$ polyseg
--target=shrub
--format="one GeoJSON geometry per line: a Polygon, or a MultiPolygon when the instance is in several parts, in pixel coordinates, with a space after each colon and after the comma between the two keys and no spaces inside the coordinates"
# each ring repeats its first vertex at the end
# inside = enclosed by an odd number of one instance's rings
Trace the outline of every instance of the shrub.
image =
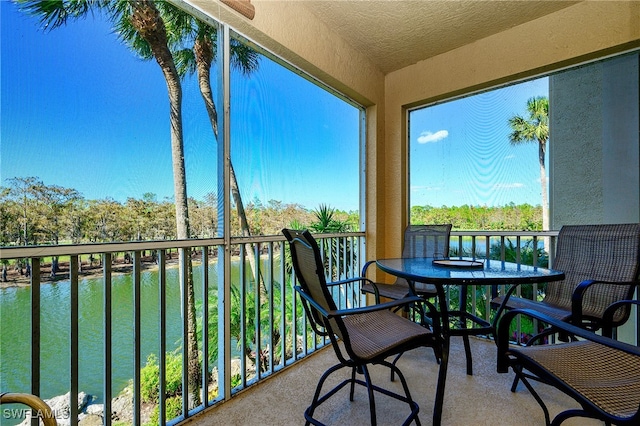
{"type": "MultiPolygon", "coordinates": [[[[169,420],[178,417],[182,412],[182,400],[180,396],[173,396],[175,397],[168,398],[165,402],[165,415],[167,420],[169,420]]],[[[157,404],[153,409],[149,421],[146,425],[150,426],[160,424],[159,417],[159,408],[157,404]]]]}
{"type": "MultiPolygon", "coordinates": [[[[159,398],[159,368],[158,357],[154,354],[150,354],[147,359],[147,363],[141,370],[141,396],[142,402],[148,402],[150,403],[157,402],[159,398]]],[[[174,396],[180,394],[182,383],[182,368],[181,357],[178,349],[173,353],[166,354],[166,396],[174,396]]]]}

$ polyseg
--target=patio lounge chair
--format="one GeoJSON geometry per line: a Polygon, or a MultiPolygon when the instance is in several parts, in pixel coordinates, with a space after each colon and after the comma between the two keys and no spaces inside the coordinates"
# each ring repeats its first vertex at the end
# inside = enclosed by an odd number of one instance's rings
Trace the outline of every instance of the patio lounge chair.
{"type": "MultiPolygon", "coordinates": [[[[498,373],[506,373],[510,366],[544,410],[546,425],[558,425],[570,417],[582,417],[599,419],[607,424],[630,425],[640,425],[640,348],[595,333],[530,309],[516,309],[508,312],[500,319],[496,335],[498,350],[497,369],[498,373]],[[551,325],[556,329],[571,337],[571,341],[566,343],[529,346],[510,345],[509,325],[517,315],[525,315],[551,325]],[[554,387],[578,401],[579,407],[561,412],[551,421],[549,411],[540,395],[529,382],[530,377],[554,387]]],[[[602,323],[604,328],[611,331],[617,309],[623,305],[638,304],[638,300],[614,306],[605,315],[602,323]]]]}
{"type": "MultiPolygon", "coordinates": [[[[420,424],[418,416],[419,408],[411,396],[405,379],[398,367],[385,359],[391,356],[422,346],[429,346],[441,350],[443,343],[442,336],[414,322],[393,313],[390,309],[419,301],[420,297],[411,297],[377,305],[350,309],[337,306],[332,295],[332,289],[348,283],[368,281],[360,277],[334,282],[326,282],[324,266],[317,243],[308,231],[282,229],[283,233],[288,240],[294,269],[299,285],[295,287],[302,301],[309,322],[315,332],[322,336],[328,336],[339,362],[324,373],[319,380],[311,405],[304,412],[307,424],[322,424],[314,415],[315,410],[344,386],[350,384],[350,400],[353,401],[355,384],[365,386],[368,392],[371,424],[376,425],[374,390],[408,404],[410,412],[403,424],[414,422],[420,424]],[[404,396],[372,384],[368,369],[368,365],[382,365],[391,369],[399,378],[403,388],[404,396]],[[329,376],[342,368],[351,368],[350,379],[346,379],[321,396],[323,385],[329,376]],[[356,377],[363,374],[364,380],[356,377]]],[[[440,424],[447,363],[445,354],[444,361],[440,363],[433,419],[433,424],[440,424]]]]}

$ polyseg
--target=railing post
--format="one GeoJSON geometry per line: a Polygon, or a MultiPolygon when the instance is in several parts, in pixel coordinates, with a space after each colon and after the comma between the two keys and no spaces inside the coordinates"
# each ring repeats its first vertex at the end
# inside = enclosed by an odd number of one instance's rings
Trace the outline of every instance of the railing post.
{"type": "MultiPolygon", "coordinates": [[[[32,265],[30,282],[31,284],[31,393],[40,397],[40,373],[41,359],[40,355],[41,351],[41,314],[40,273],[40,258],[31,258],[32,265]]],[[[32,416],[31,423],[32,426],[38,426],[39,422],[37,416],[32,416]]]]}
{"type": "Polygon", "coordinates": [[[182,340],[182,414],[185,419],[188,417],[189,408],[189,394],[191,390],[189,387],[189,332],[188,328],[189,306],[189,263],[190,248],[180,248],[180,273],[181,295],[182,340]]]}
{"type": "Polygon", "coordinates": [[[209,348],[209,276],[208,272],[209,266],[208,246],[202,246],[202,273],[203,277],[202,288],[202,384],[201,397],[204,407],[207,407],[209,399],[208,396],[209,376],[208,372],[209,368],[209,359],[208,361],[209,348]]]}
{"type": "Polygon", "coordinates": [[[157,258],[158,266],[159,305],[159,355],[158,359],[159,365],[159,408],[158,406],[159,424],[162,426],[166,425],[166,335],[166,250],[159,250],[157,258]]]}
{"type": "Polygon", "coordinates": [[[134,368],[133,375],[133,422],[134,426],[141,425],[141,417],[140,413],[141,403],[141,377],[140,373],[141,365],[141,277],[141,266],[140,251],[134,251],[133,256],[133,304],[134,324],[133,328],[134,332],[134,357],[133,364],[134,368]]]}
{"type": "Polygon", "coordinates": [[[103,274],[104,296],[103,304],[104,310],[104,336],[105,340],[104,351],[105,364],[104,377],[104,400],[103,404],[104,410],[104,425],[107,426],[111,425],[111,420],[112,378],[112,289],[112,283],[111,276],[112,272],[111,263],[111,253],[102,253],[103,265],[103,274]]]}
{"type": "Polygon", "coordinates": [[[78,275],[78,255],[72,255],[69,262],[70,294],[70,358],[70,373],[71,377],[70,390],[70,424],[73,426],[78,424],[78,392],[79,394],[78,384],[79,368],[78,370],[79,356],[79,320],[78,275]]]}
{"type": "Polygon", "coordinates": [[[240,244],[239,248],[240,252],[239,265],[239,274],[240,286],[239,290],[240,304],[240,340],[241,338],[240,347],[240,367],[241,383],[242,387],[246,387],[246,349],[247,345],[246,336],[246,311],[247,305],[246,301],[247,287],[246,283],[247,277],[245,262],[245,253],[246,247],[244,244],[240,244]]]}

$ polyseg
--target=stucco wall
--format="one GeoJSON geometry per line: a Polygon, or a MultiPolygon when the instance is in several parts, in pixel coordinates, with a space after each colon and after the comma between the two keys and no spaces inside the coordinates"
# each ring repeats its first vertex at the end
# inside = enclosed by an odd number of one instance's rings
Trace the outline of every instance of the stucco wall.
{"type": "MultiPolygon", "coordinates": [[[[390,242],[401,240],[401,232],[408,219],[407,204],[408,196],[407,179],[406,108],[492,87],[501,83],[534,76],[601,56],[640,46],[640,2],[583,2],[549,15],[428,60],[423,61],[387,75],[385,81],[385,186],[386,202],[385,239],[390,242]]],[[[388,244],[386,256],[396,255],[400,253],[399,245],[388,244]]]]}
{"type": "Polygon", "coordinates": [[[550,185],[551,227],[557,229],[566,224],[614,223],[640,222],[640,124],[638,83],[640,79],[638,68],[640,55],[636,53],[615,58],[559,73],[550,78],[550,185]]]}
{"type": "Polygon", "coordinates": [[[530,77],[601,56],[640,46],[640,1],[594,1],[582,2],[541,18],[383,76],[360,52],[356,51],[318,20],[296,1],[253,0],[257,15],[251,22],[212,0],[189,0],[192,4],[223,20],[248,37],[292,63],[346,94],[367,107],[367,170],[366,205],[368,258],[397,255],[401,253],[401,235],[408,218],[407,203],[408,192],[406,108],[486,88],[517,79],[530,77]]]}
{"type": "MultiPolygon", "coordinates": [[[[640,109],[639,73],[640,53],[622,56],[559,73],[550,78],[550,128],[549,155],[551,229],[557,229],[566,224],[617,223],[640,222],[640,109]]],[[[631,320],[617,331],[619,338],[633,343],[638,320],[633,315],[631,320]]]]}

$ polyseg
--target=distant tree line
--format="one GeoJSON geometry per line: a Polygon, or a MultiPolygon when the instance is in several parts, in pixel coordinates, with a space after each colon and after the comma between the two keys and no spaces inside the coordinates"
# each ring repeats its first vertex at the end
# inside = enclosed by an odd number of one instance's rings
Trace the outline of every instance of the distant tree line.
{"type": "MultiPolygon", "coordinates": [[[[17,177],[6,180],[7,186],[0,187],[0,245],[35,245],[71,243],[75,244],[105,242],[164,240],[176,239],[175,206],[172,199],[158,200],[154,193],[144,193],[141,199],[128,198],[123,203],[109,198],[98,200],[85,199],[77,190],[56,185],[47,185],[36,177],[17,177]]],[[[252,235],[275,235],[285,226],[309,227],[319,232],[347,231],[357,229],[358,213],[341,211],[322,205],[317,210],[310,210],[298,204],[288,204],[272,200],[265,205],[254,199],[245,209],[252,235]]],[[[209,194],[202,200],[188,198],[192,238],[216,237],[218,229],[218,203],[215,194],[209,194]]],[[[241,235],[240,222],[234,209],[232,213],[232,235],[241,235]]]]}
{"type": "MultiPolygon", "coordinates": [[[[158,200],[154,193],[145,193],[140,199],[128,198],[123,203],[109,198],[98,200],[85,199],[77,190],[56,185],[47,185],[36,177],[6,179],[7,185],[0,187],[0,246],[131,241],[167,240],[176,238],[175,207],[172,199],[158,200]]],[[[411,207],[411,224],[452,223],[455,230],[529,230],[534,231],[542,229],[542,207],[525,204],[517,205],[511,203],[501,207],[471,206],[467,205],[447,207],[415,206],[411,207]]],[[[312,210],[298,204],[289,204],[274,200],[264,204],[255,199],[244,207],[252,235],[277,235],[283,227],[309,228],[317,232],[340,232],[358,230],[359,212],[345,212],[324,205],[312,210]]],[[[193,238],[209,238],[218,235],[218,202],[215,194],[207,194],[201,201],[189,197],[190,222],[193,238]]],[[[240,222],[234,209],[231,217],[232,235],[241,235],[240,222]]]]}
{"type": "Polygon", "coordinates": [[[411,224],[452,223],[454,230],[499,230],[538,231],[542,230],[542,207],[525,204],[516,205],[512,203],[498,207],[464,205],[447,207],[415,206],[411,207],[411,224]]]}

